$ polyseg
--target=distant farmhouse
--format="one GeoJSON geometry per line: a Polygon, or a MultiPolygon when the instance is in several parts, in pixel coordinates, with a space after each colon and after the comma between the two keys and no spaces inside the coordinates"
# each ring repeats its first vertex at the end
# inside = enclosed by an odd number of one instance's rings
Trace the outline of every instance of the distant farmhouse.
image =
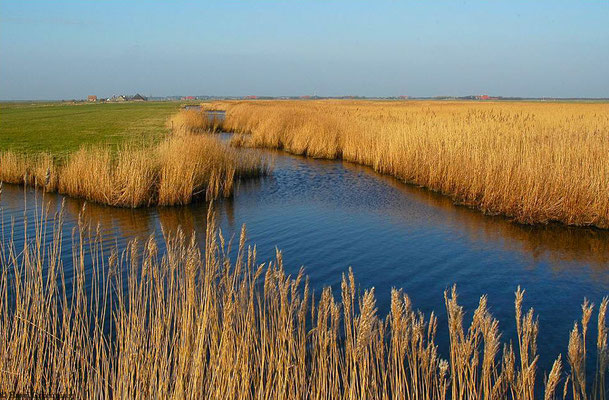
{"type": "Polygon", "coordinates": [[[137,101],[147,101],[147,98],[143,96],[138,93],[133,96],[121,95],[115,95],[110,98],[107,99],[108,102],[116,102],[137,101]]]}
{"type": "Polygon", "coordinates": [[[97,96],[95,95],[90,95],[87,97],[87,101],[92,102],[96,102],[97,100],[97,96]]]}
{"type": "Polygon", "coordinates": [[[147,98],[139,94],[137,94],[135,95],[128,100],[132,101],[147,101],[147,98]]]}

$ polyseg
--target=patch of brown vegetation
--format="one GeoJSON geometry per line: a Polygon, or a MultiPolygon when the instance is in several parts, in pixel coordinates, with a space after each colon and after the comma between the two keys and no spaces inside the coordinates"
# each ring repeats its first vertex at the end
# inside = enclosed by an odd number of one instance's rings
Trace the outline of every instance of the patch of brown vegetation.
{"type": "Polygon", "coordinates": [[[249,135],[235,140],[235,144],[283,149],[288,152],[323,158],[340,158],[372,167],[377,171],[448,195],[457,203],[477,208],[485,213],[505,215],[521,223],[531,224],[557,221],[570,225],[587,225],[609,229],[609,139],[609,106],[604,103],[496,103],[418,101],[398,102],[351,101],[255,101],[223,103],[227,111],[224,129],[249,135]]]}
{"type": "Polygon", "coordinates": [[[0,181],[38,186],[45,189],[103,204],[122,207],[135,207],[157,205],[171,206],[187,204],[198,198],[214,199],[221,196],[228,197],[232,195],[236,180],[264,175],[268,172],[268,166],[261,158],[242,154],[213,137],[198,135],[179,135],[170,137],[157,145],[148,147],[125,145],[116,152],[107,147],[93,147],[83,148],[67,157],[61,164],[56,162],[48,155],[29,157],[9,152],[0,153],[0,181]]]}
{"type": "Polygon", "coordinates": [[[220,120],[211,114],[211,116],[203,109],[184,109],[176,113],[169,119],[168,124],[173,133],[177,135],[187,135],[201,133],[218,132],[222,130],[222,124],[220,120]]]}

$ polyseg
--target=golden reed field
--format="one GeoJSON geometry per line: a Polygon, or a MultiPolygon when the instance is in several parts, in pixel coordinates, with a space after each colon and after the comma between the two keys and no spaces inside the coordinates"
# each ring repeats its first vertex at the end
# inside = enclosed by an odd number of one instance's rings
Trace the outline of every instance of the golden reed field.
{"type": "Polygon", "coordinates": [[[414,309],[408,296],[400,290],[392,290],[390,315],[380,316],[377,312],[374,289],[361,291],[350,273],[343,277],[340,292],[334,295],[329,287],[313,295],[302,272],[294,277],[285,274],[280,251],[270,264],[257,264],[255,248],[245,247],[245,228],[240,237],[236,259],[228,260],[225,242],[209,212],[204,251],[180,232],[163,240],[163,253],[152,236],[146,243],[131,242],[123,253],[104,246],[101,234],[81,219],[73,235],[73,268],[63,269],[61,236],[63,211],[52,219],[42,206],[34,222],[36,230],[22,238],[4,237],[1,244],[0,308],[0,390],[5,393],[64,393],[76,398],[183,399],[441,399],[604,399],[608,361],[606,314],[608,301],[605,297],[598,308],[597,321],[593,320],[594,305],[584,301],[581,321],[575,322],[564,357],[557,355],[550,371],[538,371],[537,342],[544,339],[533,310],[523,310],[524,290],[515,292],[516,343],[503,340],[496,320],[489,311],[486,297],[482,297],[467,326],[455,289],[444,292],[448,325],[439,327],[435,314],[426,316],[414,309]],[[435,339],[438,329],[447,330],[451,343],[446,359],[439,354],[435,339]],[[597,339],[587,333],[591,323],[599,326],[597,339]],[[596,371],[586,370],[586,359],[596,359],[596,371]],[[586,353],[587,344],[594,344],[596,354],[586,353]]]}
{"type": "Polygon", "coordinates": [[[247,135],[235,139],[234,143],[248,146],[278,148],[292,153],[331,159],[338,158],[372,167],[377,171],[450,196],[456,203],[474,207],[485,213],[504,215],[518,222],[529,224],[557,221],[566,224],[609,228],[609,103],[484,102],[420,101],[327,101],[275,101],[219,102],[210,107],[226,110],[225,129],[247,135]]]}
{"type": "Polygon", "coordinates": [[[193,111],[181,111],[171,118],[172,132],[166,139],[157,144],[146,145],[136,144],[125,144],[116,151],[107,146],[87,147],[69,155],[66,160],[54,160],[51,154],[25,155],[9,152],[0,152],[0,180],[8,183],[32,185],[71,196],[113,206],[134,207],[157,205],[167,206],[187,204],[197,198],[213,199],[220,196],[227,197],[233,194],[234,183],[238,179],[256,177],[267,173],[268,167],[263,160],[251,155],[244,156],[212,136],[205,136],[198,134],[213,129],[215,122],[207,119],[204,113],[193,111]]]}

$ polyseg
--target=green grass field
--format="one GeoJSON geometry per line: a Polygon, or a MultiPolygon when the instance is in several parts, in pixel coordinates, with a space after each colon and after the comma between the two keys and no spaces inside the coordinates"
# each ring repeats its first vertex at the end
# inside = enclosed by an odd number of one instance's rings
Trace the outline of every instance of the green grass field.
{"type": "Polygon", "coordinates": [[[155,141],[167,132],[166,122],[169,116],[178,110],[183,103],[177,102],[142,102],[136,103],[67,104],[63,103],[0,103],[0,151],[11,150],[22,153],[30,153],[49,152],[58,157],[76,150],[84,145],[101,144],[117,145],[126,141],[146,142],[155,141]]]}

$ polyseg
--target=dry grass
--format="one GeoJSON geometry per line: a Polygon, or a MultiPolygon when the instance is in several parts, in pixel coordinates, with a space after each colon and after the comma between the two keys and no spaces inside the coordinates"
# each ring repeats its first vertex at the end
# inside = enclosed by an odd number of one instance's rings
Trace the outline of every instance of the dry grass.
{"type": "Polygon", "coordinates": [[[238,244],[238,255],[231,263],[222,237],[209,213],[204,253],[181,233],[165,239],[167,251],[161,254],[153,238],[144,243],[131,242],[123,253],[104,248],[101,237],[81,222],[74,234],[71,266],[61,261],[61,213],[55,217],[53,235],[41,234],[49,223],[44,212],[39,212],[35,237],[25,237],[26,246],[17,248],[9,232],[2,230],[0,293],[0,392],[72,393],[76,398],[177,398],[286,399],[525,399],[566,397],[603,399],[607,357],[606,298],[601,304],[598,317],[598,370],[593,387],[586,387],[585,340],[593,306],[585,301],[580,331],[576,323],[568,349],[570,372],[564,372],[560,355],[542,386],[536,386],[538,325],[533,310],[522,312],[523,290],[516,291],[517,350],[502,342],[497,320],[488,311],[486,297],[482,297],[468,327],[454,287],[445,293],[450,349],[448,360],[439,355],[435,339],[438,327],[435,315],[426,316],[412,309],[410,298],[399,290],[392,290],[390,314],[384,319],[377,314],[374,290],[359,291],[351,271],[343,279],[339,302],[328,287],[317,297],[312,295],[302,271],[296,278],[284,274],[281,252],[269,265],[257,264],[255,248],[246,248],[244,229],[238,244]]]}
{"type": "Polygon", "coordinates": [[[33,156],[27,156],[11,152],[0,152],[0,181],[15,184],[19,184],[34,185],[43,187],[48,191],[54,191],[57,187],[57,172],[55,162],[52,156],[47,153],[43,153],[33,156]]]}
{"type": "Polygon", "coordinates": [[[222,126],[221,121],[213,116],[208,115],[208,113],[203,110],[189,109],[183,109],[171,117],[168,122],[168,126],[175,134],[184,135],[208,132],[218,132],[222,130],[222,126]]]}
{"type": "Polygon", "coordinates": [[[27,171],[30,163],[26,157],[10,152],[4,152],[0,154],[0,173],[2,178],[1,180],[8,183],[19,184],[27,182],[28,178],[23,171],[27,171]]]}
{"type": "Polygon", "coordinates": [[[216,198],[220,196],[227,197],[233,193],[233,186],[236,179],[258,176],[267,173],[267,168],[262,160],[251,155],[244,155],[228,147],[215,138],[199,136],[191,136],[186,138],[179,137],[168,140],[159,146],[160,174],[160,180],[158,190],[158,203],[162,205],[185,204],[189,203],[193,197],[204,194],[208,200],[216,198]]]}
{"type": "Polygon", "coordinates": [[[604,103],[501,103],[443,102],[304,101],[223,102],[218,107],[227,109],[224,129],[248,135],[235,139],[235,144],[277,148],[293,153],[323,158],[339,158],[369,166],[378,171],[450,196],[455,202],[477,208],[486,213],[505,215],[521,223],[545,223],[556,221],[571,225],[588,225],[609,229],[609,140],[609,106],[604,103]]]}
{"type": "Polygon", "coordinates": [[[202,103],[200,105],[203,110],[210,111],[226,111],[230,105],[234,104],[234,102],[230,100],[215,100],[217,101],[202,103]]]}
{"type": "Polygon", "coordinates": [[[235,180],[267,174],[268,168],[264,161],[251,155],[243,155],[214,138],[197,135],[175,135],[157,145],[149,147],[124,145],[116,152],[107,147],[94,147],[84,148],[70,155],[64,163],[57,163],[48,155],[33,157],[22,156],[8,152],[0,153],[0,180],[11,183],[22,183],[42,187],[49,191],[54,191],[95,202],[119,207],[135,207],[155,205],[178,205],[187,204],[198,198],[214,199],[220,196],[227,197],[232,196],[235,180]]]}

